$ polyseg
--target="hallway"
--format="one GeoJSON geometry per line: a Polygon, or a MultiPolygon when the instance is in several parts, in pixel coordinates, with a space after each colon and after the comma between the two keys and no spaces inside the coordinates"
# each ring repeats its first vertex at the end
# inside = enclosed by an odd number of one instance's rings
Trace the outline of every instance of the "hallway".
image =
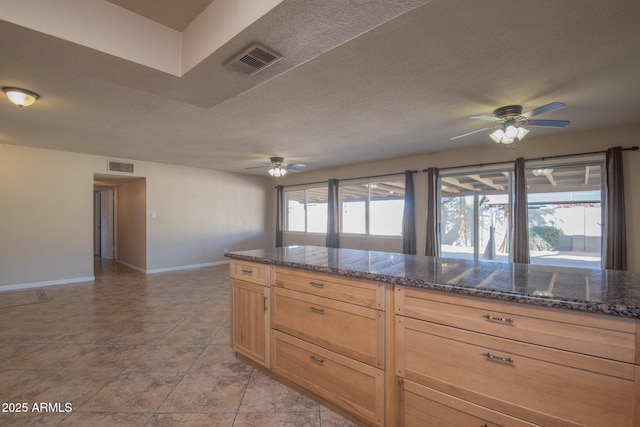
{"type": "Polygon", "coordinates": [[[0,426],[227,426],[354,426],[345,419],[282,385],[236,359],[228,344],[229,289],[228,265],[148,275],[142,274],[116,263],[97,258],[95,268],[96,284],[85,283],[0,293],[0,399],[3,406],[0,415],[0,426]]]}

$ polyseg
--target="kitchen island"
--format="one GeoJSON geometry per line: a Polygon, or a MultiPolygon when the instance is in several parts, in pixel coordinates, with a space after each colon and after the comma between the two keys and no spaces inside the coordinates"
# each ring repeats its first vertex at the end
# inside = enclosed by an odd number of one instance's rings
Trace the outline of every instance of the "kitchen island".
{"type": "Polygon", "coordinates": [[[640,275],[635,273],[416,256],[393,253],[302,246],[227,253],[231,260],[231,345],[242,358],[284,382],[365,425],[568,425],[609,425],[632,426],[640,420],[640,332],[640,275]]]}

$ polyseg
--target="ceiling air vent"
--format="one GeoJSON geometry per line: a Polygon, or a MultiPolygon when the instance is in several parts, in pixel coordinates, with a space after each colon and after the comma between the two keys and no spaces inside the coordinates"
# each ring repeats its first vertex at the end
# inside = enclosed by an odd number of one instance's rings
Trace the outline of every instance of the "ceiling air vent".
{"type": "Polygon", "coordinates": [[[283,57],[279,54],[264,47],[259,45],[253,45],[228,63],[225,66],[229,68],[251,76],[273,64],[283,57]]]}
{"type": "Polygon", "coordinates": [[[112,161],[108,161],[108,170],[111,171],[116,172],[120,172],[133,173],[134,171],[134,164],[130,163],[125,163],[112,161]]]}

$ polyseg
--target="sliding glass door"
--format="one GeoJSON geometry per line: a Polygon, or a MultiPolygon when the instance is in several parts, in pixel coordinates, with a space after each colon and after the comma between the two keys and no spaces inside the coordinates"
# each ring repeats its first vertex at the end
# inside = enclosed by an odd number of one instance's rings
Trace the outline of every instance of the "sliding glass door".
{"type": "Polygon", "coordinates": [[[510,189],[512,172],[508,170],[487,171],[462,171],[440,174],[440,227],[441,257],[509,261],[510,219],[511,193],[510,189]]]}

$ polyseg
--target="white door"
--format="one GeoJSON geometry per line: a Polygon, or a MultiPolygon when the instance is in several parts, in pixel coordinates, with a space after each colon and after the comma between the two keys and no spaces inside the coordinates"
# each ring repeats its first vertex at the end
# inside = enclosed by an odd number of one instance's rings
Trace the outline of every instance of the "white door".
{"type": "Polygon", "coordinates": [[[115,189],[109,188],[100,191],[100,211],[101,252],[101,257],[107,259],[116,259],[115,224],[115,189]]]}

